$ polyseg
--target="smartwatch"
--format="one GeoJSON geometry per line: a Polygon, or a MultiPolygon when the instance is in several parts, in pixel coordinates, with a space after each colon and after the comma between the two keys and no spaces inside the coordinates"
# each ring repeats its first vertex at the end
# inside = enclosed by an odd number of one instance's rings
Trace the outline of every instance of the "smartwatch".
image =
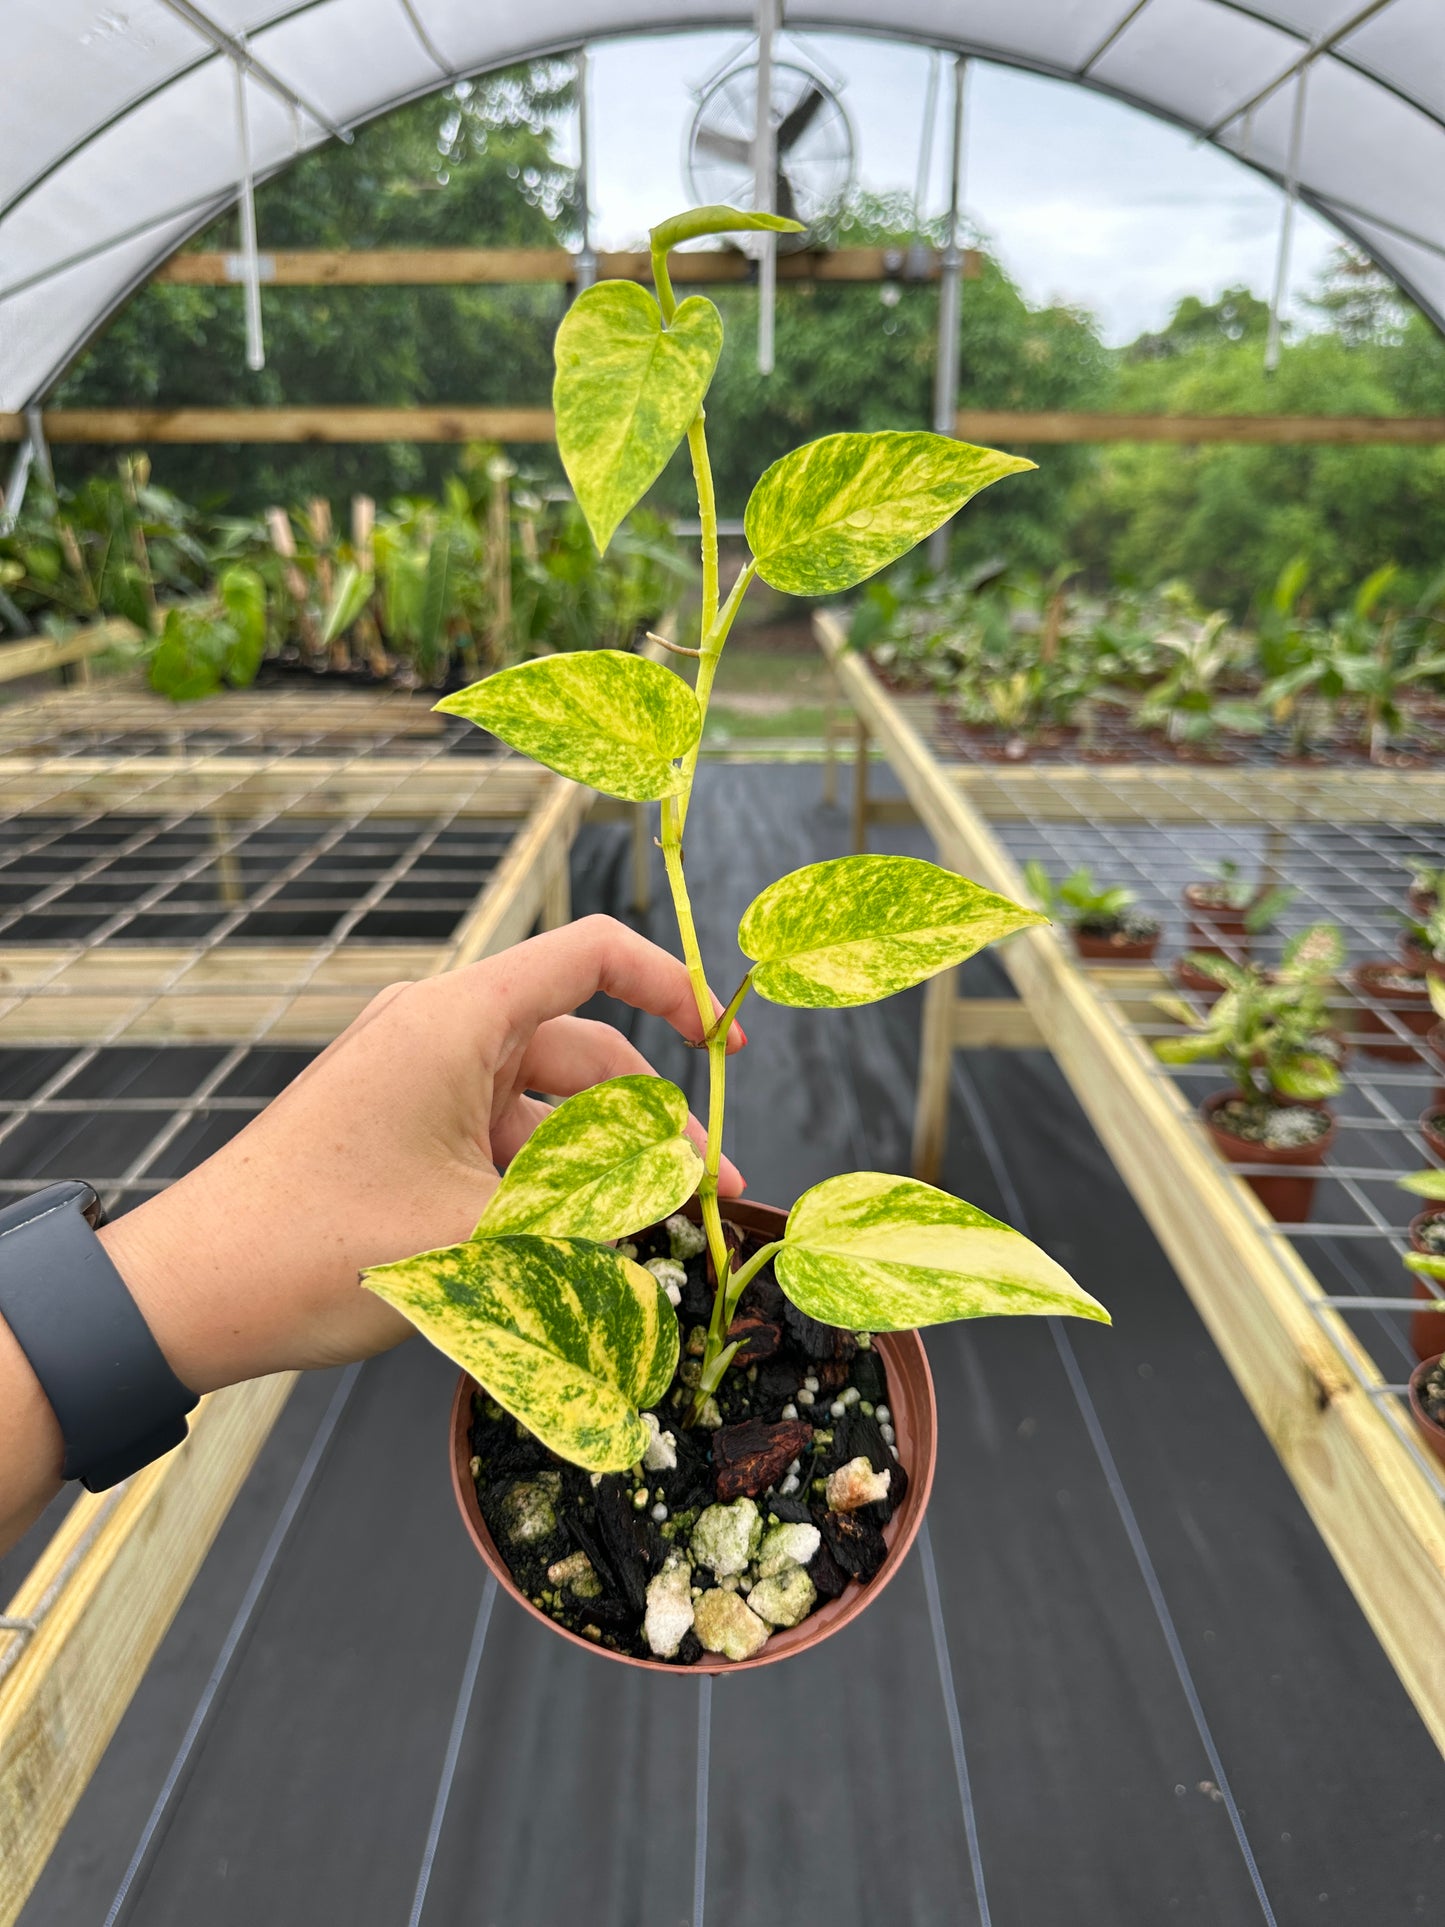
{"type": "Polygon", "coordinates": [[[60,1425],[65,1449],[63,1476],[97,1492],[111,1487],[184,1441],[188,1432],[186,1417],[199,1398],[175,1376],[126,1285],[96,1234],[106,1218],[96,1191],[87,1183],[64,1180],[0,1211],[0,1315],[21,1347],[60,1425]]]}

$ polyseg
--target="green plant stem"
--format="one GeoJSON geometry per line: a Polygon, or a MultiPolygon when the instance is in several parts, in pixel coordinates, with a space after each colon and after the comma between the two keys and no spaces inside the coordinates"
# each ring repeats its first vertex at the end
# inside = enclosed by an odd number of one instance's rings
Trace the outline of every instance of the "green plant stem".
{"type": "Polygon", "coordinates": [[[705,411],[700,405],[697,415],[688,431],[688,441],[700,511],[702,563],[702,599],[701,630],[704,640],[708,637],[717,620],[719,597],[719,550],[715,492],[705,432],[705,411]]]}

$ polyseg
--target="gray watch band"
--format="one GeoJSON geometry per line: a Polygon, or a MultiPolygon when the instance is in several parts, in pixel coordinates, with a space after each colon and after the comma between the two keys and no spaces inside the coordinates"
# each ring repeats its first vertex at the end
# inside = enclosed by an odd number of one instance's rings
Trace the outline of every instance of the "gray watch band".
{"type": "Polygon", "coordinates": [[[199,1401],[171,1369],[122,1278],[95,1234],[105,1217],[96,1193],[88,1184],[64,1180],[0,1211],[0,1314],[27,1357],[60,1425],[65,1447],[63,1474],[95,1492],[110,1487],[182,1442],[187,1435],[186,1415],[199,1401]]]}

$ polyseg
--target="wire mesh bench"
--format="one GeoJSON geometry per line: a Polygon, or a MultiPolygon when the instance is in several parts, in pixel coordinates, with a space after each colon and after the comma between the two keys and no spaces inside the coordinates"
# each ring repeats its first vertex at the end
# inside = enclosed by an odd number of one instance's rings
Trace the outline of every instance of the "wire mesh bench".
{"type": "MultiPolygon", "coordinates": [[[[1169,981],[1151,967],[1083,966],[1052,928],[1023,932],[999,953],[1018,999],[960,996],[956,973],[934,980],[926,999],[913,1150],[917,1175],[936,1174],[945,1139],[950,1061],[955,1047],[1047,1048],[1053,1053],[1179,1274],[1438,1745],[1445,1746],[1445,1480],[1414,1431],[1401,1384],[1413,1359],[1405,1340],[1409,1275],[1399,1269],[1409,1211],[1393,1179],[1426,1163],[1414,1122],[1443,1073],[1389,1003],[1368,1005],[1400,1055],[1395,1062],[1351,1054],[1337,1148],[1322,1170],[1320,1220],[1277,1225],[1243,1181],[1250,1167],[1226,1166],[1214,1155],[1193,1110],[1208,1073],[1165,1070],[1148,1045],[1171,1027],[1151,1002],[1169,981]]],[[[1034,856],[1055,872],[1087,862],[1136,890],[1141,907],[1180,934],[1179,891],[1219,857],[1271,872],[1300,892],[1286,920],[1295,927],[1326,919],[1341,925],[1353,955],[1393,950],[1410,857],[1440,856],[1445,774],[1360,768],[1283,771],[1227,767],[947,766],[922,738],[918,706],[898,702],[848,647],[836,619],[817,617],[816,636],[858,721],[853,840],[861,848],[870,823],[898,815],[899,802],[868,796],[868,749],[875,740],[945,862],[1012,897],[1025,894],[1021,865],[1034,856]]],[[[1334,1018],[1349,1040],[1362,1006],[1340,991],[1334,1018]]]]}

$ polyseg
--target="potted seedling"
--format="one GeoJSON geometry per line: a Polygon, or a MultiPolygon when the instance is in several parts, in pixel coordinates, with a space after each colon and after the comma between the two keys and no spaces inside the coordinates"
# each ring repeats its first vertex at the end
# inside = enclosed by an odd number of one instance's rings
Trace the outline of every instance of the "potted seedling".
{"type": "Polygon", "coordinates": [[[1192,962],[1220,985],[1223,993],[1203,1017],[1175,997],[1156,997],[1156,1006],[1185,1027],[1186,1034],[1155,1040],[1154,1050],[1162,1062],[1181,1066],[1211,1059],[1223,1063],[1233,1076],[1233,1086],[1206,1098],[1200,1114],[1217,1151],[1231,1163],[1287,1167],[1294,1175],[1253,1174],[1246,1180],[1272,1215],[1282,1223],[1307,1220],[1316,1180],[1298,1169],[1322,1164],[1335,1136],[1335,1123],[1324,1101],[1340,1090],[1339,1047],[1329,1030],[1326,989],[1344,956],[1339,932],[1322,923],[1299,933],[1286,945],[1278,971],[1267,972],[1257,965],[1240,965],[1220,955],[1197,954],[1192,962]]]}
{"type": "Polygon", "coordinates": [[[1445,903],[1445,867],[1432,862],[1414,861],[1409,864],[1412,875],[1412,881],[1407,892],[1407,908],[1412,917],[1423,923],[1440,904],[1445,903]]]}
{"type": "Polygon", "coordinates": [[[1422,919],[1406,913],[1400,943],[1401,958],[1409,970],[1430,976],[1445,977],[1445,904],[1435,904],[1422,919]]]}
{"type": "Polygon", "coordinates": [[[1135,908],[1135,894],[1126,887],[1097,888],[1088,867],[1079,867],[1057,885],[1037,859],[1031,859],[1025,866],[1025,879],[1031,892],[1049,914],[1068,924],[1077,953],[1081,958],[1119,962],[1147,962],[1153,957],[1160,938],[1160,923],[1135,908]]]}
{"type": "Polygon", "coordinates": [[[810,865],[770,884],[743,913],[738,940],[748,968],[721,1012],[709,991],[684,869],[683,840],[707,704],[728,632],[754,575],[788,595],[838,595],[901,556],[987,484],[1031,464],[932,434],[834,434],[785,456],[761,477],[745,509],[748,557],[725,599],[719,593],[717,526],[702,406],[722,345],[722,321],[707,299],[674,300],[666,257],[678,242],[737,229],[795,229],[781,219],[707,207],[666,222],[651,234],[655,296],[632,282],[599,282],[579,296],[557,333],[554,403],[560,457],[600,549],[686,438],[698,489],[704,595],[694,683],[654,660],[607,649],[548,656],[501,672],[439,704],[573,780],[628,800],[660,803],[661,846],[708,1061],[706,1153],[693,1149],[682,1092],[658,1077],[625,1076],[558,1105],[513,1161],[466,1243],[370,1271],[363,1278],[464,1369],[451,1420],[454,1486],[472,1539],[503,1587],[570,1640],[625,1660],[669,1669],[767,1663],[816,1642],[850,1618],[894,1571],[919,1523],[932,1472],[934,1406],[918,1325],[1000,1312],[1108,1316],[1045,1252],[980,1210],[909,1178],[869,1172],[824,1180],[784,1213],[719,1200],[728,1036],[747,996],[820,1010],[864,1004],[910,986],[1041,917],[917,858],[863,855],[810,865]]]}
{"type": "MultiPolygon", "coordinates": [[[[1400,1063],[1416,1059],[1418,1049],[1409,1036],[1426,1039],[1427,1048],[1445,1067],[1445,974],[1403,961],[1379,959],[1354,965],[1348,975],[1358,1003],[1352,1020],[1361,1049],[1373,1055],[1400,1063]]],[[[1441,920],[1445,913],[1437,912],[1431,924],[1441,920]]]]}
{"type": "MultiPolygon", "coordinates": [[[[1426,1207],[1412,1219],[1407,1229],[1410,1248],[1403,1261],[1415,1276],[1415,1297],[1425,1301],[1438,1300],[1445,1291],[1445,1170],[1428,1168],[1399,1180],[1400,1187],[1427,1201],[1426,1207]],[[1428,1280],[1437,1281],[1442,1290],[1434,1290],[1428,1280]]],[[[1445,1350],[1445,1306],[1438,1310],[1417,1312],[1411,1318],[1411,1343],[1419,1360],[1435,1359],[1445,1350]]]]}
{"type": "Polygon", "coordinates": [[[1183,895],[1188,940],[1192,948],[1205,951],[1220,950],[1240,957],[1248,953],[1251,938],[1267,932],[1298,893],[1290,887],[1246,878],[1236,861],[1220,860],[1207,879],[1186,884],[1183,895]]]}

